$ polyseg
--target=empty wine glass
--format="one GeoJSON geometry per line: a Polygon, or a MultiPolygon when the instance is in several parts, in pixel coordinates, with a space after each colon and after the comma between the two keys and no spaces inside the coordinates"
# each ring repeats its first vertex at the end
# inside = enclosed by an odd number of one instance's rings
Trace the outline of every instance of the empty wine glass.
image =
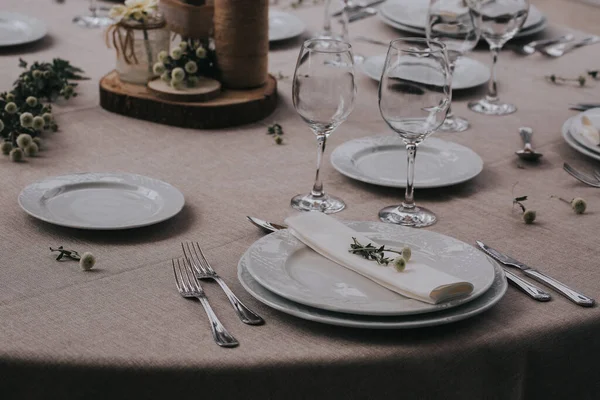
{"type": "Polygon", "coordinates": [[[529,0],[467,0],[470,10],[479,26],[482,36],[488,43],[493,57],[492,72],[492,78],[489,83],[488,95],[481,100],[469,103],[469,108],[476,112],[489,115],[506,115],[515,112],[517,108],[514,104],[500,102],[497,92],[496,65],[500,50],[507,41],[514,37],[521,28],[527,18],[529,10],[529,0]]]}
{"type": "Polygon", "coordinates": [[[333,213],[338,212],[345,208],[345,203],[340,199],[325,193],[320,175],[320,171],[327,138],[348,116],[354,107],[356,92],[353,58],[351,47],[348,43],[329,39],[312,39],[304,42],[299,54],[293,80],[293,103],[296,110],[317,137],[317,166],[315,180],[312,191],[308,194],[295,196],[291,201],[291,206],[296,209],[304,211],[310,211],[314,210],[326,213],[333,213]]]}
{"type": "Polygon", "coordinates": [[[389,46],[378,92],[380,113],[385,121],[402,139],[406,145],[408,163],[407,168],[407,182],[404,201],[401,205],[386,207],[379,212],[379,218],[385,222],[415,227],[431,226],[438,219],[431,211],[415,205],[413,188],[415,159],[418,145],[441,126],[448,112],[451,100],[451,72],[445,45],[439,41],[420,38],[403,38],[392,41],[389,46]]]}
{"type": "MultiPolygon", "coordinates": [[[[438,40],[446,45],[451,72],[454,74],[456,63],[461,56],[470,51],[476,46],[480,38],[479,24],[476,20],[478,17],[469,12],[469,8],[463,3],[463,0],[431,0],[428,11],[428,22],[426,28],[426,32],[427,38],[438,40]]],[[[460,132],[468,129],[469,123],[466,119],[455,116],[450,108],[446,119],[439,130],[446,132],[460,132]]]]}
{"type": "Polygon", "coordinates": [[[83,27],[90,28],[107,27],[115,22],[109,17],[105,15],[99,15],[98,12],[97,0],[89,0],[89,7],[90,15],[81,15],[74,17],[73,22],[78,25],[83,27]]]}

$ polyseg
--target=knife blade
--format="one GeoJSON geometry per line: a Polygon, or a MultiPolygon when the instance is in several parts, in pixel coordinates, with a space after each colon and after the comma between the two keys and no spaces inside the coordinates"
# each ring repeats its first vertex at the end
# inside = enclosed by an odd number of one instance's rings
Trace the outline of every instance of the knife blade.
{"type": "Polygon", "coordinates": [[[486,245],[480,241],[476,241],[477,245],[485,252],[493,258],[505,265],[508,266],[520,269],[524,274],[541,283],[555,290],[576,304],[585,307],[591,307],[595,304],[595,300],[573,289],[551,277],[524,264],[507,255],[504,254],[486,245]]]}

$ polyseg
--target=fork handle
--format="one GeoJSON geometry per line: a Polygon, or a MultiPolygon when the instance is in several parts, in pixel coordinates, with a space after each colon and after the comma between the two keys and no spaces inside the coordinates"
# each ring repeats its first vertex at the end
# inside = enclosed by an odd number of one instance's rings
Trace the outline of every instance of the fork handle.
{"type": "Polygon", "coordinates": [[[209,319],[214,340],[219,346],[224,347],[235,347],[239,345],[239,342],[227,331],[218,318],[214,312],[208,301],[206,297],[197,296],[204,309],[209,319]]]}
{"type": "Polygon", "coordinates": [[[580,293],[558,281],[536,270],[528,269],[523,271],[525,274],[541,283],[552,288],[573,302],[583,307],[592,307],[595,303],[594,299],[588,297],[580,293]]]}
{"type": "Polygon", "coordinates": [[[264,323],[264,321],[261,317],[251,310],[240,301],[237,297],[229,288],[225,282],[219,277],[214,277],[215,281],[219,284],[225,293],[229,300],[231,304],[234,308],[238,316],[243,323],[250,325],[260,325],[264,323]]]}

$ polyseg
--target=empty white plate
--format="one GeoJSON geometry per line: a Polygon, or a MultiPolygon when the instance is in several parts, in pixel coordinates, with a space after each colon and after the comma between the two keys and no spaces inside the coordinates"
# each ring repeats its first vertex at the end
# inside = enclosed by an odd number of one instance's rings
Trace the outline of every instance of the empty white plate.
{"type": "Polygon", "coordinates": [[[19,45],[36,41],[44,37],[47,32],[46,24],[35,18],[22,14],[11,12],[0,11],[0,47],[7,46],[12,46],[19,45]]]}
{"type": "MultiPolygon", "coordinates": [[[[331,311],[365,315],[405,315],[425,313],[448,309],[468,302],[483,294],[492,284],[495,278],[494,263],[485,254],[471,246],[454,238],[433,232],[376,222],[348,222],[349,226],[381,244],[398,248],[408,245],[412,251],[411,262],[415,261],[443,271],[473,284],[475,290],[468,296],[437,304],[430,304],[406,297],[391,291],[368,279],[323,257],[296,239],[287,229],[278,231],[260,239],[251,246],[245,255],[247,261],[245,265],[252,276],[264,287],[280,296],[305,305],[331,311]]],[[[374,263],[373,268],[385,268],[374,263]]]]}
{"type": "MultiPolygon", "coordinates": [[[[402,188],[406,187],[407,167],[407,156],[404,142],[397,134],[391,135],[367,137],[348,141],[334,149],[330,159],[334,168],[344,175],[360,181],[382,186],[402,188]]],[[[414,184],[415,188],[431,188],[448,186],[464,182],[477,176],[483,170],[483,161],[473,150],[461,145],[435,138],[429,138],[418,147],[415,166],[415,177],[414,184]]]]}
{"type": "Polygon", "coordinates": [[[168,183],[139,175],[123,173],[82,173],[48,178],[27,186],[20,194],[18,200],[24,211],[36,218],[57,225],[81,229],[110,230],[136,228],[161,222],[176,215],[184,206],[184,195],[168,183]]]}
{"type": "MultiPolygon", "coordinates": [[[[462,57],[458,59],[452,79],[452,90],[459,90],[475,87],[487,83],[491,75],[490,69],[484,64],[476,60],[466,57],[462,57]]],[[[367,57],[361,65],[361,69],[366,75],[375,80],[379,81],[385,64],[386,55],[378,55],[376,56],[367,57]]],[[[430,84],[436,85],[436,82],[422,82],[430,84]]],[[[407,79],[410,77],[401,76],[397,77],[407,79]]],[[[415,66],[415,71],[418,72],[418,66],[415,66]]],[[[419,79],[414,80],[419,81],[419,79]]]]}
{"type": "Polygon", "coordinates": [[[305,31],[305,25],[299,18],[294,15],[280,11],[270,10],[269,13],[269,42],[291,39],[300,35],[305,31]]]}

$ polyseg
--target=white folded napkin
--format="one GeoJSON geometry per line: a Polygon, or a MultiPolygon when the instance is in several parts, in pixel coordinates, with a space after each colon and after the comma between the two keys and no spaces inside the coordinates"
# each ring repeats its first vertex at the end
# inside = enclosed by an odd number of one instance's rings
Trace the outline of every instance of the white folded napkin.
{"type": "Polygon", "coordinates": [[[413,260],[408,262],[404,271],[399,273],[393,266],[383,266],[349,252],[353,237],[365,245],[371,243],[377,248],[378,244],[331,217],[319,212],[309,212],[287,218],[285,221],[294,236],[321,255],[387,288],[404,296],[432,304],[436,304],[451,299],[470,294],[473,290],[473,284],[413,260]]]}

